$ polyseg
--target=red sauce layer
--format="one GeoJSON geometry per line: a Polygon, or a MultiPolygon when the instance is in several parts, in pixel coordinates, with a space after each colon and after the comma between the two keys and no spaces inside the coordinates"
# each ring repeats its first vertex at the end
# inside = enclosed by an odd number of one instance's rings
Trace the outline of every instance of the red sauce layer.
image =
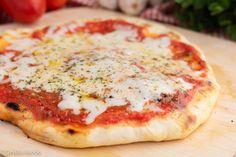
{"type": "MultiPolygon", "coordinates": [[[[68,124],[85,125],[84,121],[88,114],[85,110],[81,110],[80,115],[74,115],[70,109],[60,110],[57,106],[61,99],[59,93],[49,93],[44,91],[38,92],[26,89],[25,90],[21,90],[13,88],[11,84],[7,83],[8,84],[0,84],[0,102],[6,104],[12,102],[19,104],[21,107],[31,111],[36,119],[41,120],[49,120],[52,122],[62,124],[68,124]]],[[[159,106],[164,112],[156,112],[148,110],[144,110],[143,112],[133,112],[129,110],[129,104],[123,105],[125,106],[110,107],[103,113],[97,117],[93,124],[110,124],[115,123],[126,120],[133,120],[137,122],[145,122],[151,119],[156,116],[164,116],[178,108],[185,107],[192,99],[196,91],[198,86],[201,86],[201,81],[197,81],[187,76],[183,78],[189,82],[194,83],[196,87],[184,93],[179,92],[181,91],[176,91],[176,94],[169,95],[165,95],[163,100],[159,100],[152,102],[159,106]]],[[[129,23],[121,20],[104,20],[106,21],[94,22],[88,22],[83,26],[77,27],[76,32],[98,33],[105,34],[113,31],[119,26],[128,27],[132,29],[136,29],[138,33],[137,39],[142,40],[145,36],[143,30],[146,28],[129,23]]],[[[206,70],[207,69],[205,61],[200,58],[199,54],[196,49],[191,46],[181,42],[174,40],[172,40],[170,47],[174,55],[174,59],[179,59],[184,60],[190,65],[192,69],[197,70],[206,70]]],[[[32,38],[42,39],[42,38],[48,30],[49,26],[32,33],[32,38]]],[[[166,36],[166,34],[155,36],[155,38],[159,37],[166,36]]],[[[15,51],[17,56],[20,52],[15,51]]],[[[74,33],[69,31],[66,33],[74,33]]],[[[7,53],[4,51],[0,53],[7,53]]],[[[54,30],[57,31],[58,29],[54,30]]]]}
{"type": "MultiPolygon", "coordinates": [[[[71,34],[69,33],[80,32],[85,32],[93,34],[95,33],[106,34],[114,31],[120,26],[125,27],[136,30],[138,35],[137,34],[137,39],[141,40],[144,38],[144,34],[143,33],[144,27],[129,23],[125,21],[121,20],[106,20],[102,21],[98,21],[86,22],[84,26],[79,26],[74,30],[76,31],[72,32],[69,29],[66,33],[71,34]]],[[[35,38],[41,39],[45,34],[48,31],[49,27],[45,27],[45,28],[37,30],[32,33],[32,37],[35,38]]],[[[54,34],[55,33],[60,29],[60,26],[58,26],[58,28],[54,30],[54,34]]],[[[63,26],[66,27],[66,25],[63,26]]]]}
{"type": "Polygon", "coordinates": [[[170,50],[171,48],[173,55],[174,53],[174,59],[179,60],[183,60],[187,62],[190,67],[194,70],[201,70],[206,71],[207,69],[206,62],[203,60],[201,58],[197,50],[192,46],[182,42],[174,40],[171,41],[170,50]]]}
{"type": "MultiPolygon", "coordinates": [[[[87,114],[83,109],[79,115],[72,114],[72,110],[68,109],[64,110],[60,110],[57,106],[60,101],[61,101],[61,97],[56,93],[49,93],[44,91],[40,92],[37,92],[27,89],[24,90],[14,89],[11,84],[7,84],[0,84],[0,102],[6,104],[10,102],[13,102],[18,104],[22,107],[28,110],[32,111],[34,117],[39,120],[43,120],[46,119],[56,123],[65,124],[71,123],[81,125],[85,125],[84,120],[87,116],[88,112],[87,114]]],[[[174,105],[169,102],[165,102],[160,105],[160,107],[164,112],[154,112],[150,111],[138,112],[133,112],[128,109],[129,105],[120,106],[116,107],[110,107],[103,113],[98,117],[94,123],[99,124],[108,124],[115,123],[119,122],[123,120],[135,120],[139,122],[145,122],[149,120],[153,117],[159,115],[165,115],[175,109],[175,105],[174,105]]],[[[180,95],[175,97],[180,97],[181,94],[177,93],[180,95]]]]}

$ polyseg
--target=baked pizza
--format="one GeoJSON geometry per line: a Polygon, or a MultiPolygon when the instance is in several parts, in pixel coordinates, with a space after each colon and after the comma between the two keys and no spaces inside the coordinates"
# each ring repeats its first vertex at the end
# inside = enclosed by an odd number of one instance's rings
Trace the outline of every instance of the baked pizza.
{"type": "Polygon", "coordinates": [[[79,148],[131,143],[141,141],[160,141],[180,139],[186,137],[208,118],[214,106],[219,90],[219,86],[215,79],[211,68],[207,63],[203,54],[197,47],[192,45],[181,35],[158,24],[129,17],[125,18],[93,19],[74,21],[64,24],[43,27],[32,30],[26,29],[9,30],[2,33],[0,37],[0,119],[11,122],[19,127],[30,137],[39,141],[58,146],[74,148],[79,148]]]}

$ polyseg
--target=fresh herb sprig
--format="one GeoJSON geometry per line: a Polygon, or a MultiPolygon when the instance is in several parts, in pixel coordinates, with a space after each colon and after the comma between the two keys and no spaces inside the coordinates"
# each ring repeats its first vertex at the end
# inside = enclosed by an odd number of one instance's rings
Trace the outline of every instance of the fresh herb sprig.
{"type": "Polygon", "coordinates": [[[176,13],[177,18],[180,20],[183,25],[194,30],[201,31],[209,32],[213,32],[221,30],[228,36],[232,39],[236,41],[236,0],[176,0],[174,1],[178,4],[175,11],[176,13]]]}

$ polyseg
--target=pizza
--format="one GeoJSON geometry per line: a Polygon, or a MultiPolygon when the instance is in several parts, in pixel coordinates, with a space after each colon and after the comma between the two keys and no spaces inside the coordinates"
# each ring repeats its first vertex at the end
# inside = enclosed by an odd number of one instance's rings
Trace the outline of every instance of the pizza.
{"type": "Polygon", "coordinates": [[[84,19],[56,25],[42,27],[34,29],[23,29],[9,30],[2,33],[0,37],[0,119],[11,122],[20,128],[30,137],[39,141],[53,145],[71,148],[81,148],[130,143],[142,141],[161,141],[181,139],[193,132],[198,126],[207,120],[215,104],[220,89],[214,77],[213,72],[200,49],[190,43],[181,35],[158,24],[138,19],[122,17],[124,18],[117,18],[84,19]]]}

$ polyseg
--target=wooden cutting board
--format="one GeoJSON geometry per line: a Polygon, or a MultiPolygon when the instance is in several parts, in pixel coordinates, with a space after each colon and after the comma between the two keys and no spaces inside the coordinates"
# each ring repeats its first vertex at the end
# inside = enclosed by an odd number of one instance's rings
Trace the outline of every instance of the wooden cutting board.
{"type": "MultiPolygon", "coordinates": [[[[219,39],[172,26],[167,26],[180,32],[186,36],[191,42],[196,44],[204,50],[205,54],[215,73],[216,77],[222,88],[221,93],[217,102],[216,107],[209,120],[190,136],[183,140],[164,142],[148,142],[131,144],[114,146],[85,149],[66,149],[52,146],[29,139],[20,129],[8,123],[0,122],[0,154],[4,154],[6,156],[16,156],[20,157],[27,156],[32,156],[51,157],[55,156],[60,157],[130,157],[182,157],[197,157],[201,156],[208,157],[236,157],[236,44],[232,42],[219,39]]],[[[0,26],[0,31],[11,28],[28,27],[34,27],[43,25],[59,23],[81,18],[107,17],[114,16],[122,16],[119,14],[101,10],[93,10],[85,8],[78,8],[76,9],[68,9],[52,12],[46,15],[36,23],[32,25],[10,24],[0,26]]]]}

